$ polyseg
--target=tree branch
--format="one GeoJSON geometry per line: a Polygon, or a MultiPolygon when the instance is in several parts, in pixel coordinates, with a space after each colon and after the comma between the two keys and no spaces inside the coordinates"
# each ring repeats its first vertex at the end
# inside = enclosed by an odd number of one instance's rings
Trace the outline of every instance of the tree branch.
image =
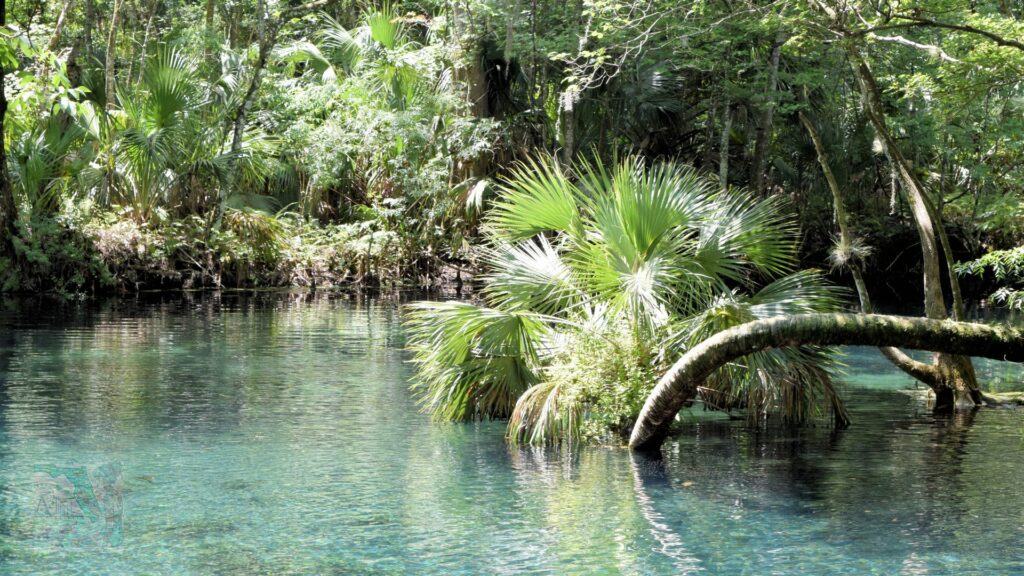
{"type": "Polygon", "coordinates": [[[940,59],[946,62],[955,63],[961,63],[963,62],[949,55],[939,47],[934,45],[919,43],[908,39],[902,36],[882,36],[872,33],[868,37],[878,41],[895,43],[926,51],[931,55],[940,59]]]}
{"type": "Polygon", "coordinates": [[[1009,47],[1024,51],[1024,42],[1003,37],[989,31],[969,25],[949,23],[910,15],[896,15],[892,18],[907,21],[903,23],[888,24],[849,32],[852,35],[869,35],[879,31],[917,27],[933,27],[979,35],[995,43],[1000,46],[1009,47]]]}

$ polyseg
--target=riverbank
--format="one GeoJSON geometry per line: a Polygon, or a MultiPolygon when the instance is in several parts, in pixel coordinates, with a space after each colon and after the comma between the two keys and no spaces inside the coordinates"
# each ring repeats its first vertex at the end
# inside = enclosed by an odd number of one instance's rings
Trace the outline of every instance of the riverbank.
{"type": "Polygon", "coordinates": [[[291,213],[272,215],[260,211],[228,209],[219,225],[201,216],[140,222],[113,211],[93,212],[75,211],[19,223],[14,260],[0,260],[0,288],[6,293],[50,293],[67,298],[157,290],[302,287],[306,288],[375,287],[459,285],[471,276],[466,269],[437,258],[418,256],[410,240],[372,220],[338,224],[316,222],[291,213]]]}
{"type": "MultiPolygon", "coordinates": [[[[47,293],[69,298],[133,293],[141,291],[246,288],[377,288],[458,289],[473,282],[475,246],[453,256],[449,250],[426,249],[422,238],[412,237],[400,227],[379,218],[340,223],[325,223],[289,212],[272,214],[252,209],[228,209],[218,226],[212,215],[170,216],[139,222],[123,211],[93,208],[88,202],[66,207],[55,215],[18,222],[14,262],[0,257],[0,293],[47,293]]],[[[918,253],[883,244],[878,253],[895,255],[891,261],[877,256],[866,262],[865,276],[874,301],[882,307],[906,308],[906,303],[922,300],[918,253]]],[[[965,298],[980,301],[989,295],[996,285],[992,274],[960,278],[965,298]]],[[[801,267],[829,269],[815,245],[801,245],[801,267]]],[[[845,271],[832,269],[827,271],[830,281],[852,289],[852,279],[845,271]]],[[[963,248],[956,257],[966,261],[977,256],[963,248]]]]}

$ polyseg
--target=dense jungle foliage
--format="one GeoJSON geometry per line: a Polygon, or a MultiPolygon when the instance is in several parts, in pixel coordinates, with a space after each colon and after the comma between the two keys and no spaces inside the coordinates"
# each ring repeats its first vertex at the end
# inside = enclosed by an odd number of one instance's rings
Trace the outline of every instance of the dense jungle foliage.
{"type": "Polygon", "coordinates": [[[479,226],[497,197],[500,184],[519,162],[552,157],[568,169],[574,160],[610,162],[628,156],[686,164],[725,185],[788,202],[798,217],[801,262],[828,269],[836,232],[832,197],[817,158],[825,156],[843,192],[854,230],[845,257],[863,258],[868,285],[882,295],[916,289],[920,267],[912,216],[895,163],[862,104],[864,92],[851,63],[863,62],[872,75],[891,138],[925,187],[948,232],[951,247],[972,292],[1002,286],[997,299],[1018,305],[1022,204],[1024,5],[1011,1],[846,2],[833,0],[687,3],[657,0],[433,0],[414,2],[244,0],[188,2],[176,0],[7,0],[1,53],[5,87],[2,288],[74,294],[162,287],[460,283],[477,269],[486,240],[479,226]],[[819,133],[817,151],[807,127],[819,133]]]}
{"type": "MultiPolygon", "coordinates": [[[[710,334],[752,319],[851,306],[855,292],[865,313],[873,309],[869,298],[925,305],[928,318],[963,320],[965,297],[1021,308],[1024,298],[1024,3],[1012,0],[792,0],[721,2],[654,0],[426,0],[422,1],[278,0],[8,0],[4,6],[0,50],[2,153],[0,160],[0,285],[4,291],[50,291],[66,296],[160,288],[366,285],[479,287],[476,303],[423,304],[413,310],[409,324],[421,376],[416,388],[428,409],[445,418],[510,417],[510,438],[531,441],[605,438],[628,430],[656,375],[674,358],[710,334]]],[[[830,376],[833,359],[825,348],[799,347],[727,368],[701,392],[704,405],[800,422],[818,413],[846,420],[830,376]]],[[[943,397],[981,397],[969,359],[949,355],[928,366],[890,348],[885,355],[943,397]]]]}

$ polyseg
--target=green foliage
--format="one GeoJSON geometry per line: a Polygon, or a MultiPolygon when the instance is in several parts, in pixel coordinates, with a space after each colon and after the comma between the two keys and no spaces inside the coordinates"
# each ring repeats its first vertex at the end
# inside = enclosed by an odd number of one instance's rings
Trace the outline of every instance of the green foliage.
{"type": "Polygon", "coordinates": [[[957,274],[966,275],[983,276],[990,272],[1001,285],[991,296],[989,300],[1012,309],[1024,309],[1024,247],[1018,247],[1013,249],[992,251],[975,260],[958,264],[956,270],[957,274]]]}
{"type": "Polygon", "coordinates": [[[647,396],[660,376],[661,364],[652,361],[647,343],[638,340],[622,317],[604,317],[600,314],[580,320],[572,329],[563,331],[564,342],[544,369],[542,382],[532,387],[519,399],[509,425],[511,440],[533,443],[582,441],[615,444],[627,435],[647,396]]]}
{"type": "Polygon", "coordinates": [[[518,398],[536,382],[540,349],[547,330],[539,318],[530,313],[505,311],[456,302],[417,303],[411,306],[407,324],[411,337],[411,346],[418,371],[413,388],[424,408],[440,419],[457,421],[478,418],[504,418],[511,414],[518,398]]]}
{"type": "MultiPolygon", "coordinates": [[[[11,29],[3,44],[11,61],[24,67],[7,114],[8,158],[18,204],[26,206],[25,218],[56,214],[67,199],[95,205],[89,230],[114,237],[123,217],[138,223],[124,241],[140,243],[136,252],[105,251],[119,284],[144,285],[137,277],[162,277],[173,284],[220,285],[223,270],[248,282],[277,282],[290,277],[305,285],[319,279],[369,281],[430,277],[449,259],[464,257],[479,214],[467,208],[468,189],[479,188],[484,172],[473,167],[490,156],[496,134],[496,122],[471,117],[440,36],[435,36],[427,20],[406,19],[395,3],[357,11],[355,18],[307,15],[276,30],[252,11],[242,14],[228,35],[204,28],[204,15],[188,6],[179,16],[167,16],[162,43],[151,42],[116,64],[116,93],[107,95],[77,86],[77,82],[102,90],[102,58],[86,61],[76,52],[51,53],[39,48],[48,38],[28,38],[11,29]],[[256,38],[259,26],[281,33],[265,69],[257,69],[258,46],[238,44],[238,37],[256,38]],[[246,110],[241,147],[233,146],[234,121],[246,110]],[[303,243],[278,225],[285,221],[302,231],[303,243]],[[272,214],[286,206],[294,207],[299,216],[272,214]],[[168,248],[154,247],[157,236],[171,243],[168,248]],[[317,30],[308,38],[298,35],[306,27],[317,30]],[[95,103],[108,101],[114,106],[106,112],[95,103]],[[257,87],[252,101],[247,101],[250,86],[257,87]]],[[[229,18],[233,7],[213,19],[229,18]]]]}
{"type": "MultiPolygon", "coordinates": [[[[753,318],[838,308],[840,296],[815,273],[803,272],[787,276],[795,262],[795,231],[779,200],[757,200],[737,190],[719,191],[690,169],[667,162],[650,166],[632,157],[610,169],[599,163],[581,163],[576,182],[549,159],[524,164],[504,186],[485,223],[491,246],[484,253],[484,296],[492,309],[457,303],[418,303],[409,317],[410,341],[419,369],[416,390],[428,411],[445,420],[504,415],[517,397],[509,429],[510,439],[538,442],[574,441],[582,436],[605,437],[628,429],[662,364],[712,333],[753,318]],[[515,334],[514,345],[488,346],[485,335],[494,333],[505,343],[515,334]],[[766,276],[776,280],[752,293],[766,276]]],[[[749,407],[757,415],[780,408],[791,421],[802,422],[811,416],[811,405],[823,399],[838,403],[828,376],[828,350],[806,349],[795,355],[765,353],[744,366],[728,367],[717,377],[735,388],[725,394],[758,400],[749,407]]]]}
{"type": "Polygon", "coordinates": [[[112,289],[124,290],[237,286],[335,286],[353,283],[391,283],[401,275],[401,266],[408,259],[396,234],[378,230],[374,222],[328,225],[311,222],[294,213],[268,214],[250,209],[228,209],[221,227],[211,227],[207,220],[198,216],[179,217],[169,222],[138,222],[125,216],[133,211],[131,207],[110,212],[85,203],[66,202],[55,214],[19,221],[14,258],[0,262],[2,291],[52,291],[67,297],[112,289]]]}
{"type": "Polygon", "coordinates": [[[242,242],[251,249],[254,260],[261,262],[270,262],[279,256],[285,241],[285,228],[280,219],[256,210],[250,209],[235,210],[230,208],[224,215],[224,229],[231,232],[242,242]]]}
{"type": "MultiPolygon", "coordinates": [[[[10,104],[5,124],[7,164],[23,221],[55,216],[69,199],[138,222],[144,230],[182,229],[181,250],[236,250],[215,258],[251,271],[294,256],[318,269],[302,282],[325,272],[311,247],[264,241],[268,218],[286,207],[315,247],[340,258],[327,268],[352,270],[357,279],[394,273],[429,284],[451,263],[471,262],[484,225],[496,303],[555,314],[593,297],[608,298],[650,331],[677,307],[792,271],[796,257],[819,266],[829,261],[833,229],[830,197],[797,111],[813,117],[859,233],[875,249],[869,258],[858,244],[831,254],[836,263],[858,258],[870,283],[914,222],[862,106],[843,46],[852,43],[863,53],[878,81],[890,129],[958,240],[973,252],[1020,245],[1023,150],[1021,11],[1011,3],[928,0],[911,4],[751,3],[591,0],[580,2],[332,2],[311,11],[306,4],[239,2],[172,4],[157,0],[145,15],[129,8],[113,38],[114,94],[106,94],[104,13],[73,4],[62,29],[56,23],[64,3],[12,4],[13,21],[0,34],[10,104]],[[618,174],[589,174],[603,162],[635,155],[650,161],[671,158],[728,179],[686,200],[687,215],[653,194],[632,207],[623,182],[631,167],[617,167],[618,174]],[[716,199],[709,189],[762,181],[763,189],[716,199]],[[797,221],[778,220],[764,198],[801,207],[797,221]],[[689,217],[706,228],[681,226],[702,244],[662,234],[689,217]],[[580,151],[593,166],[567,167],[580,151]],[[528,160],[556,153],[562,164],[528,160]],[[531,283],[544,283],[546,293],[526,294],[531,283]],[[842,7],[834,23],[821,6],[842,7]]],[[[671,169],[648,178],[693,178],[671,169]]],[[[651,189],[679,187],[669,180],[644,184],[651,189]]]]}
{"type": "Polygon", "coordinates": [[[120,108],[112,117],[106,138],[112,140],[109,161],[95,192],[101,195],[108,184],[110,199],[131,207],[135,217],[144,220],[155,216],[157,208],[201,212],[229,192],[236,179],[243,187],[234,193],[260,189],[269,172],[269,159],[274,153],[274,144],[257,128],[247,129],[241,150],[234,151],[227,147],[225,128],[237,105],[229,80],[209,85],[201,80],[197,64],[179,51],[164,49],[149,62],[141,82],[118,92],[120,108]]]}
{"type": "Polygon", "coordinates": [[[296,193],[303,213],[322,218],[371,213],[387,231],[400,235],[412,253],[448,258],[462,253],[471,218],[467,217],[464,191],[477,182],[471,167],[488,154],[496,135],[493,121],[469,119],[466,102],[457,92],[442,46],[412,32],[391,4],[362,14],[358,25],[347,28],[333,18],[325,17],[313,40],[301,39],[280,49],[276,55],[297,73],[301,64],[305,71],[296,79],[281,79],[270,99],[281,103],[273,123],[286,126],[283,136],[288,148],[305,150],[302,164],[297,167],[299,180],[308,183],[296,193]],[[354,210],[352,203],[367,207],[354,210]]]}
{"type": "Polygon", "coordinates": [[[14,251],[13,258],[0,260],[0,291],[51,291],[63,297],[70,297],[94,292],[114,286],[114,280],[106,263],[96,249],[92,241],[84,232],[84,214],[80,211],[70,210],[64,213],[53,215],[36,215],[29,219],[19,219],[17,233],[13,240],[14,251]]]}

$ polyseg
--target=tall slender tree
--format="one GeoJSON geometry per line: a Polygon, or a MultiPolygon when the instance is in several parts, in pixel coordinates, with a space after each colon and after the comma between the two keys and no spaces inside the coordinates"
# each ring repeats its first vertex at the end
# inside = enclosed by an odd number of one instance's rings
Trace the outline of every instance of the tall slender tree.
{"type": "Polygon", "coordinates": [[[107,36],[104,75],[105,80],[104,84],[105,94],[105,108],[109,113],[115,106],[115,96],[116,88],[115,73],[116,51],[116,43],[118,31],[118,21],[122,6],[124,0],[114,0],[107,36]]]}
{"type": "MultiPolygon", "coordinates": [[[[13,241],[17,216],[17,209],[12,185],[7,167],[5,135],[5,123],[8,104],[5,92],[3,88],[6,72],[12,57],[0,59],[0,252],[13,261],[14,253],[13,241]]],[[[0,27],[6,26],[6,0],[0,0],[0,27]]]]}

